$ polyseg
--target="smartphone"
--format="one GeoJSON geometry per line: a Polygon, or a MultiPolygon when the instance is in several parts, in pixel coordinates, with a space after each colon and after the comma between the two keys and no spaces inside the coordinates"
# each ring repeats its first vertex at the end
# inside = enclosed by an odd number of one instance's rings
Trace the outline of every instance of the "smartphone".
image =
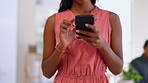
{"type": "MultiPolygon", "coordinates": [[[[82,30],[91,32],[95,32],[93,30],[85,26],[85,24],[89,24],[94,25],[94,15],[77,15],[76,17],[75,15],[75,20],[76,30],[82,30]]],[[[76,33],[76,34],[80,35],[87,36],[87,35],[76,33]]]]}

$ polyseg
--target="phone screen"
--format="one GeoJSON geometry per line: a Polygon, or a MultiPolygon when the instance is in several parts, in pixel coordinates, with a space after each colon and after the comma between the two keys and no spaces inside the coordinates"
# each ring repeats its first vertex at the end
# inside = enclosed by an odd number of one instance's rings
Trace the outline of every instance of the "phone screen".
{"type": "MultiPolygon", "coordinates": [[[[84,31],[95,32],[91,29],[86,27],[85,24],[91,24],[91,25],[94,25],[94,15],[78,15],[75,17],[75,25],[76,25],[76,30],[84,30],[84,31]]],[[[87,36],[83,34],[79,34],[79,35],[87,36]]],[[[77,33],[78,34],[78,33],[77,33]]]]}

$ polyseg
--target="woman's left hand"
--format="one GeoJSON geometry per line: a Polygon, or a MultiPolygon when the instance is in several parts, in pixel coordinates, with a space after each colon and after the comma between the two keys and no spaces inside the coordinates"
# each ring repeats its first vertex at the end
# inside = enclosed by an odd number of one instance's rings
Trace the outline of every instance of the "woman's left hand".
{"type": "Polygon", "coordinates": [[[80,33],[88,36],[77,35],[75,35],[81,39],[83,39],[89,43],[93,46],[100,49],[101,48],[102,48],[105,43],[105,41],[99,32],[98,28],[93,25],[87,24],[85,24],[85,26],[93,30],[95,32],[91,32],[82,30],[76,30],[77,33],[80,33]],[[86,37],[89,36],[91,37],[86,37]]]}

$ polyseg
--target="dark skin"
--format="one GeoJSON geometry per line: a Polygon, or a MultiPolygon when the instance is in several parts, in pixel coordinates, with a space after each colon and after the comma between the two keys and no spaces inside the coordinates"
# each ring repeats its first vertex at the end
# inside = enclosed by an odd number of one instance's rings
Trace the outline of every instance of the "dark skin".
{"type": "MultiPolygon", "coordinates": [[[[77,30],[76,32],[85,34],[89,36],[91,36],[91,38],[88,38],[83,36],[77,35],[78,37],[83,39],[99,50],[107,66],[112,73],[116,75],[120,73],[122,69],[123,65],[122,52],[122,33],[120,21],[118,16],[115,14],[111,12],[110,11],[109,16],[110,22],[112,30],[111,35],[111,48],[103,38],[99,32],[98,28],[95,26],[86,24],[86,27],[93,29],[94,31],[93,33],[85,31],[77,30]]],[[[54,49],[56,44],[55,43],[54,27],[55,21],[55,15],[49,17],[46,23],[46,25],[44,31],[44,48],[43,53],[42,68],[44,76],[45,76],[48,78],[52,77],[58,68],[60,63],[61,58],[63,54],[54,49]]],[[[74,28],[73,30],[74,27],[71,26],[74,21],[74,20],[69,21],[67,20],[63,20],[63,21],[60,25],[60,42],[58,46],[59,49],[64,50],[65,50],[70,43],[74,40],[74,37],[75,31],[73,32],[74,28]]],[[[82,15],[89,14],[94,8],[94,7],[90,0],[73,0],[73,4],[71,9],[70,9],[74,14],[75,15],[82,15]]]]}
{"type": "Polygon", "coordinates": [[[148,45],[144,47],[144,56],[148,61],[148,45]]]}

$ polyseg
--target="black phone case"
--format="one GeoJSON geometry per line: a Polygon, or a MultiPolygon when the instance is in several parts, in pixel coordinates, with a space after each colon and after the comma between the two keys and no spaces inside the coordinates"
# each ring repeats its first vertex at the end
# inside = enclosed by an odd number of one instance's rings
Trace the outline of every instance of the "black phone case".
{"type": "MultiPolygon", "coordinates": [[[[86,27],[85,24],[91,24],[91,25],[94,25],[94,15],[78,15],[75,17],[75,25],[76,25],[76,30],[84,30],[84,31],[95,32],[91,29],[86,27]]],[[[87,36],[83,34],[79,34],[79,35],[87,36]]],[[[78,33],[77,33],[78,34],[78,33]]]]}

